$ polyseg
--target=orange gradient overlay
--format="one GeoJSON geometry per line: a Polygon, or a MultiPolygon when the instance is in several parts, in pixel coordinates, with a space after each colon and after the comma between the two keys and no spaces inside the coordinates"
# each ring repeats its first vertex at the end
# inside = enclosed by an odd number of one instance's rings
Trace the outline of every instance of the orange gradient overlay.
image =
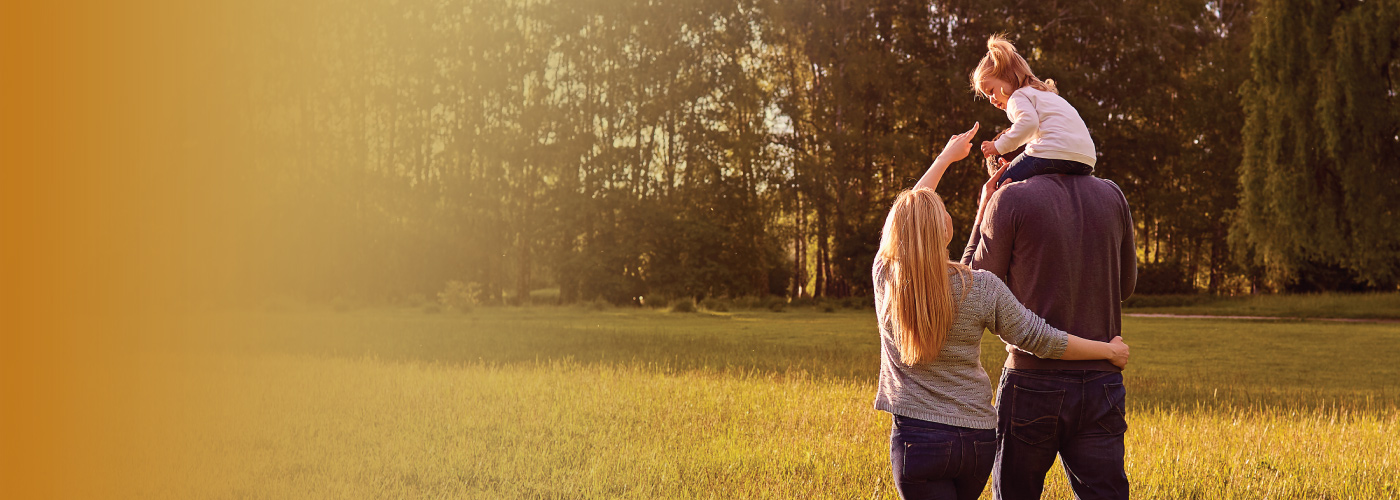
{"type": "Polygon", "coordinates": [[[146,496],[148,485],[171,473],[158,456],[164,440],[179,441],[161,428],[164,418],[199,402],[176,398],[199,393],[198,385],[170,393],[185,377],[182,358],[161,355],[192,339],[182,319],[195,299],[235,288],[227,256],[237,254],[248,225],[239,223],[238,201],[250,184],[240,171],[237,119],[251,64],[260,58],[239,41],[252,34],[250,18],[264,7],[246,2],[211,3],[138,0],[134,2],[6,2],[0,9],[0,257],[0,498],[80,498],[146,496]],[[148,443],[139,453],[130,445],[148,443]]]}

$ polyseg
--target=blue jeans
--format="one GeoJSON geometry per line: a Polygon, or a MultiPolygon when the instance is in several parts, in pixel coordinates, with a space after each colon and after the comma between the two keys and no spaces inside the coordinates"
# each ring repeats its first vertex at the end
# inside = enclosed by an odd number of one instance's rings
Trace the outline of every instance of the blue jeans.
{"type": "Polygon", "coordinates": [[[1124,469],[1125,400],[1126,396],[1121,372],[1069,370],[1025,370],[1003,369],[997,398],[998,434],[1001,439],[993,475],[993,489],[998,500],[1038,499],[1041,495],[1045,476],[1058,454],[1063,465],[1071,487],[1078,499],[1128,499],[1128,482],[1124,469]]]}
{"type": "Polygon", "coordinates": [[[1087,164],[1070,160],[1050,159],[1029,156],[1023,153],[1012,160],[1003,175],[1003,182],[1018,182],[1037,175],[1052,174],[1088,175],[1093,173],[1094,168],[1087,164]]]}
{"type": "Polygon", "coordinates": [[[902,499],[956,499],[976,500],[982,492],[991,472],[997,449],[996,431],[992,429],[973,429],[943,424],[896,415],[891,433],[891,449],[890,456],[895,485],[902,499]]]}

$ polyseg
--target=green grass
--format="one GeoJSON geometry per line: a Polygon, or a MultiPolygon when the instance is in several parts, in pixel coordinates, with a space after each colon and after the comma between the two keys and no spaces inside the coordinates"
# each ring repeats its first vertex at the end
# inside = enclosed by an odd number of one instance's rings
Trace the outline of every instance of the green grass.
{"type": "MultiPolygon", "coordinates": [[[[672,314],[660,310],[541,308],[482,308],[470,314],[423,314],[418,309],[207,316],[193,325],[215,342],[207,353],[187,358],[192,378],[162,397],[191,402],[186,413],[169,415],[165,432],[184,436],[180,450],[148,465],[180,479],[141,484],[142,497],[283,498],[894,498],[888,463],[889,415],[871,409],[878,358],[873,315],[870,311],[813,311],[672,314]]],[[[1400,325],[1127,318],[1124,332],[1135,353],[1125,379],[1129,390],[1128,472],[1137,498],[1389,498],[1400,494],[1400,453],[1394,435],[1400,428],[1400,368],[1391,360],[1400,344],[1400,325]]],[[[986,337],[983,357],[993,379],[1005,354],[998,339],[986,337]]],[[[1051,472],[1046,498],[1069,498],[1066,482],[1057,469],[1051,472]]]]}
{"type": "Polygon", "coordinates": [[[1226,297],[1201,294],[1191,295],[1132,296],[1125,304],[1124,313],[1146,313],[1196,315],[1265,316],[1303,318],[1400,319],[1400,293],[1384,293],[1359,293],[1355,294],[1333,293],[1226,297]]]}

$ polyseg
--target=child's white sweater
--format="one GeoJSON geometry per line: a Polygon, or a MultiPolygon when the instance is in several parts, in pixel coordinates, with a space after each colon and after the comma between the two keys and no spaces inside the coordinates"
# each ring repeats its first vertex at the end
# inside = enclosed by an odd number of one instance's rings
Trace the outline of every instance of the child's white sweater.
{"type": "Polygon", "coordinates": [[[1006,108],[1007,116],[1014,123],[995,143],[997,150],[1004,154],[1026,143],[1025,155],[1039,158],[1069,160],[1084,163],[1092,167],[1096,161],[1095,148],[1086,126],[1076,110],[1063,98],[1053,93],[1034,89],[1028,86],[1017,90],[1010,96],[1006,108]]]}

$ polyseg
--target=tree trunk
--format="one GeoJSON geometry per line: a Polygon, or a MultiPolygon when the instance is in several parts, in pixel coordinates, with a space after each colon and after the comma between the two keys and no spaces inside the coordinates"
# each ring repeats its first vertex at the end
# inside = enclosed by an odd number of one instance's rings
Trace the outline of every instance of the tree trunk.
{"type": "Polygon", "coordinates": [[[806,270],[806,243],[807,236],[805,228],[806,222],[806,213],[799,192],[797,195],[795,219],[794,258],[792,290],[791,297],[800,298],[804,296],[807,281],[806,270]]]}
{"type": "Polygon", "coordinates": [[[812,294],[813,297],[823,297],[827,296],[827,290],[830,279],[830,266],[829,261],[830,257],[829,244],[829,240],[827,232],[828,225],[825,211],[818,209],[818,254],[816,282],[812,294]]]}

